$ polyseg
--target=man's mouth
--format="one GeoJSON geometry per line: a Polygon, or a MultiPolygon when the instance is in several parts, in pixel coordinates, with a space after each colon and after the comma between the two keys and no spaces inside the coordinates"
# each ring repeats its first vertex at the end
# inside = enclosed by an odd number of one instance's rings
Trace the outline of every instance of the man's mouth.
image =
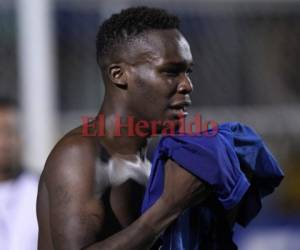
{"type": "Polygon", "coordinates": [[[173,114],[174,112],[175,116],[180,117],[186,117],[188,115],[187,108],[187,107],[191,105],[191,102],[189,101],[181,101],[183,102],[178,102],[170,105],[169,108],[172,112],[173,114]]]}

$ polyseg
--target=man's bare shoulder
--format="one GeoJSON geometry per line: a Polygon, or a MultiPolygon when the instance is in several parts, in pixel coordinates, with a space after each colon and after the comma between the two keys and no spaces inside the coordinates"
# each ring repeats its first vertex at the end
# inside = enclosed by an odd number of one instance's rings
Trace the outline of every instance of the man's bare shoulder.
{"type": "Polygon", "coordinates": [[[47,240],[50,245],[53,240],[53,248],[68,249],[79,249],[96,241],[103,231],[103,227],[105,220],[105,215],[104,204],[100,201],[96,195],[97,190],[104,185],[96,182],[96,168],[98,164],[100,144],[96,141],[97,138],[85,137],[81,135],[80,127],[66,134],[54,147],[47,160],[40,180],[37,204],[37,215],[39,223],[40,232],[40,236],[39,244],[44,245],[47,240]]]}
{"type": "Polygon", "coordinates": [[[47,160],[42,174],[42,178],[46,183],[60,180],[62,177],[65,182],[70,178],[83,179],[91,180],[91,178],[94,178],[95,168],[101,153],[103,147],[100,145],[99,138],[83,136],[81,132],[81,126],[72,130],[60,139],[51,152],[47,160]]]}

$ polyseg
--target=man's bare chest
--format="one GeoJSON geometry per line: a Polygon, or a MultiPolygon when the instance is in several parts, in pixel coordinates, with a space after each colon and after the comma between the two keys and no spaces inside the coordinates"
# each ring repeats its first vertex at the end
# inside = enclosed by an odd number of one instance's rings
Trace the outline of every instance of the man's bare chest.
{"type": "Polygon", "coordinates": [[[105,207],[107,222],[111,227],[122,227],[126,227],[136,219],[140,214],[141,205],[146,185],[149,177],[151,164],[148,160],[143,161],[137,157],[134,161],[130,161],[117,157],[111,157],[107,163],[99,162],[96,170],[96,174],[95,178],[97,187],[96,194],[101,201],[103,201],[105,207]]]}
{"type": "MultiPolygon", "coordinates": [[[[151,163],[147,159],[143,160],[139,157],[137,157],[131,160],[124,159],[118,156],[113,156],[106,162],[102,162],[100,159],[96,164],[95,176],[96,188],[96,194],[98,195],[99,199],[107,189],[117,190],[126,192],[123,185],[131,180],[135,183],[145,187],[147,183],[150,173],[151,163]]],[[[135,186],[132,184],[126,185],[127,186],[135,186]]]]}

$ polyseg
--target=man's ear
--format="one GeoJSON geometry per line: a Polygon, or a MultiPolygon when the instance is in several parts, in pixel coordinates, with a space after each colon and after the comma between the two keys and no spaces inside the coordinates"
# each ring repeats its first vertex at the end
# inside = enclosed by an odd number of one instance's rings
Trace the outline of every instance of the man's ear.
{"type": "Polygon", "coordinates": [[[126,89],[128,84],[127,83],[127,79],[125,69],[125,65],[122,63],[118,63],[120,64],[113,64],[109,65],[108,70],[108,74],[110,81],[118,87],[123,88],[121,89],[126,89]]]}

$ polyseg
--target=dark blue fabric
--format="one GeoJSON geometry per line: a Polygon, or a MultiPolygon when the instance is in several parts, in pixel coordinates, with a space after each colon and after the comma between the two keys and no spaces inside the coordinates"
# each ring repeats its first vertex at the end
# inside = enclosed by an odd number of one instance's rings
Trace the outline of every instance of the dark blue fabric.
{"type": "Polygon", "coordinates": [[[232,239],[232,230],[226,219],[225,212],[239,204],[242,208],[237,219],[238,223],[245,226],[255,217],[261,208],[261,198],[271,193],[281,182],[283,174],[278,164],[257,133],[247,126],[239,123],[225,123],[218,126],[218,133],[213,136],[201,136],[179,135],[162,137],[157,147],[152,163],[151,173],[143,201],[142,212],[144,212],[155,203],[162,193],[164,182],[164,165],[167,160],[171,159],[213,187],[215,197],[211,198],[208,203],[185,211],[165,232],[163,236],[163,249],[181,250],[216,249],[236,249],[232,239]],[[251,176],[251,185],[246,176],[246,175],[251,176]]]}

